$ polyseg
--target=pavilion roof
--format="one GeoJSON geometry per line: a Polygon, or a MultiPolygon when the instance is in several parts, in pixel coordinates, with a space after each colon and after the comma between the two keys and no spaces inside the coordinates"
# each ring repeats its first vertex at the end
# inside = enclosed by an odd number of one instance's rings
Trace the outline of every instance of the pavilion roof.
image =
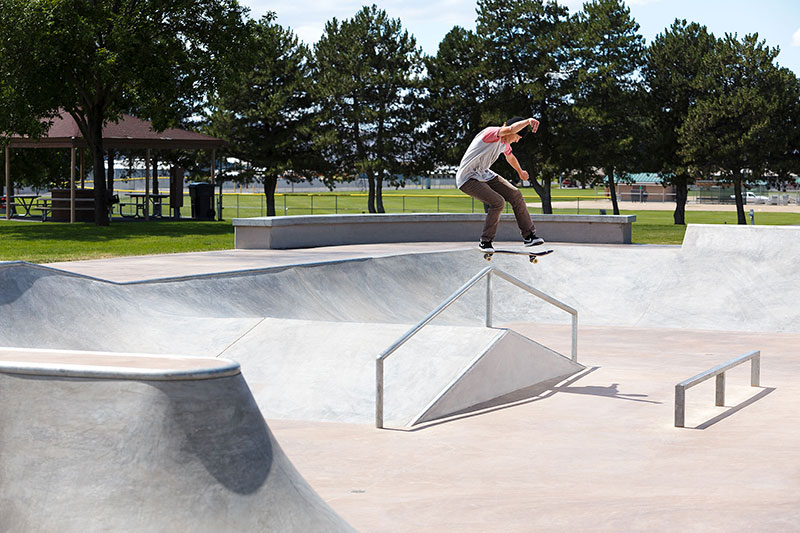
{"type": "MultiPolygon", "coordinates": [[[[105,148],[122,149],[142,149],[146,148],[161,149],[206,149],[219,148],[225,144],[224,140],[195,132],[176,128],[170,128],[157,133],[149,122],[124,113],[118,122],[107,122],[103,129],[103,143],[105,148]]],[[[63,113],[54,119],[48,131],[38,139],[20,136],[12,136],[10,143],[11,147],[46,148],[79,148],[88,146],[77,124],[69,114],[63,113]]]]}

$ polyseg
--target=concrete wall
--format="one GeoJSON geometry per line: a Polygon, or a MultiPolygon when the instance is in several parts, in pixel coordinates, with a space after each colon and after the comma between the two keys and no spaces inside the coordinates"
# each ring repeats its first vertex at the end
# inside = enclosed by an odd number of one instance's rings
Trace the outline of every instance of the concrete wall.
{"type": "MultiPolygon", "coordinates": [[[[423,214],[320,215],[267,217],[233,219],[235,234],[235,247],[239,249],[280,249],[352,244],[403,242],[477,242],[486,216],[481,213],[472,214],[427,213],[423,214]]],[[[636,217],[632,215],[532,215],[538,235],[548,241],[613,244],[631,244],[631,227],[636,217]]],[[[495,241],[515,241],[522,239],[513,214],[503,214],[495,241]]]]}

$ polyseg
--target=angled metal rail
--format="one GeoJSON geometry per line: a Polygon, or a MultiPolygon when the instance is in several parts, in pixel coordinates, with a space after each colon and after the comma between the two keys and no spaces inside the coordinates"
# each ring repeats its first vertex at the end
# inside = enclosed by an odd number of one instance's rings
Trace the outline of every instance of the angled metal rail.
{"type": "MultiPolygon", "coordinates": [[[[495,275],[569,313],[572,317],[572,336],[571,359],[577,363],[577,339],[578,335],[577,316],[577,310],[542,292],[521,281],[515,277],[491,266],[485,268],[468,281],[441,304],[379,355],[376,360],[376,428],[383,428],[384,384],[384,361],[393,353],[476,284],[484,278],[487,278],[486,291],[486,327],[492,327],[492,309],[493,305],[492,282],[492,276],[495,275]]],[[[467,366],[458,377],[459,378],[470,370],[467,366]]]]}

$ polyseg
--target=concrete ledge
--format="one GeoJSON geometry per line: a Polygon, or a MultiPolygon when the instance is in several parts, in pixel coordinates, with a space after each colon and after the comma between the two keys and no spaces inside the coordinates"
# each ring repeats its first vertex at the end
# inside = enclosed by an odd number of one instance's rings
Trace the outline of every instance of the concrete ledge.
{"type": "MultiPolygon", "coordinates": [[[[235,249],[284,249],[336,245],[405,242],[472,242],[478,240],[486,216],[482,213],[453,214],[449,213],[312,215],[245,218],[232,219],[235,232],[235,249]]],[[[611,244],[631,244],[631,227],[636,215],[532,215],[538,234],[548,241],[611,244]]],[[[496,238],[497,241],[515,241],[521,239],[513,214],[503,214],[496,238]]]]}
{"type": "Polygon", "coordinates": [[[167,381],[201,380],[240,375],[240,367],[237,362],[221,358],[215,358],[87,351],[0,347],[0,373],[71,378],[110,379],[167,381]]]}

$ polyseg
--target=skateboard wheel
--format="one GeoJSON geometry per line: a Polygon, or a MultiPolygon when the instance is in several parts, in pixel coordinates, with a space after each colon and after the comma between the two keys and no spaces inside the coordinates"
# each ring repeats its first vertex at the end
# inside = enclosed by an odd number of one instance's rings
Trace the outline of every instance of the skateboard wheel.
{"type": "Polygon", "coordinates": [[[485,253],[483,257],[484,257],[485,260],[490,261],[491,261],[492,257],[492,254],[488,253],[485,253]]]}
{"type": "Polygon", "coordinates": [[[530,262],[535,264],[538,261],[536,257],[530,257],[530,262]]]}

